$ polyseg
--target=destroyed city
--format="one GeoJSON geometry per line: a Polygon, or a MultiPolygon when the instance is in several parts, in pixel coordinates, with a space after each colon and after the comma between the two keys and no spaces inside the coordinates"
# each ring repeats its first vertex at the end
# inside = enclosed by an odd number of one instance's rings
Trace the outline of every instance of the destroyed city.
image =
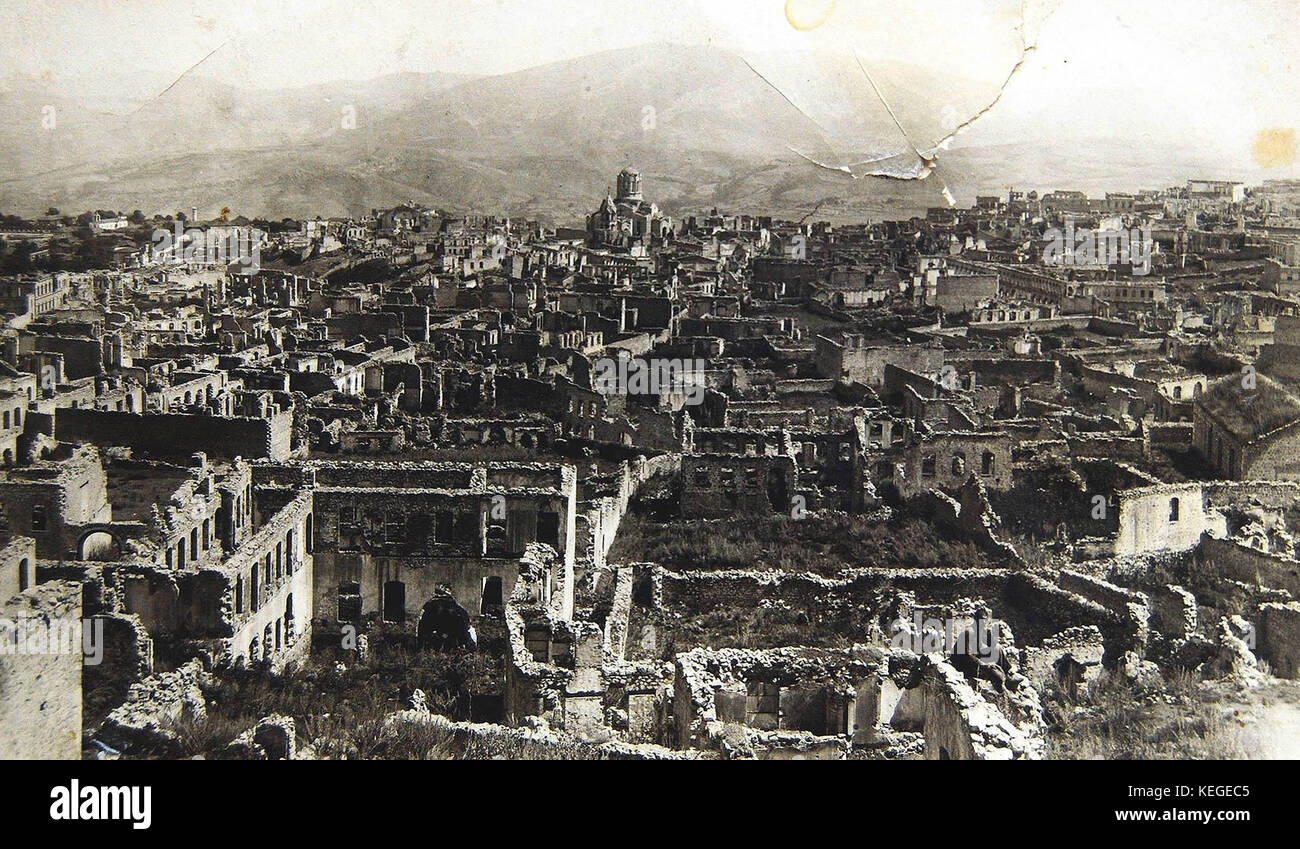
{"type": "MultiPolygon", "coordinates": [[[[1294,3],[1178,3],[1177,13],[1113,2],[703,2],[288,4],[283,7],[69,2],[19,8],[0,79],[0,470],[0,758],[107,763],[37,780],[46,827],[96,818],[149,830],[172,788],[159,761],[704,760],[1250,761],[1300,758],[1300,169],[1292,120],[1300,103],[1284,69],[1300,56],[1294,3]]],[[[1153,778],[1116,769],[1101,820],[1144,805],[1168,821],[1249,817],[1251,782],[1231,775],[1153,778]]],[[[246,766],[228,801],[247,805],[258,765],[246,766]]]]}

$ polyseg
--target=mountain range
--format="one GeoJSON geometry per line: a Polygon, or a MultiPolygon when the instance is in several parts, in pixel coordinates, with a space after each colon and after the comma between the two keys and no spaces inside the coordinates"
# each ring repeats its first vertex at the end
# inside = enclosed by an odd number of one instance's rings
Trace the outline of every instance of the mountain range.
{"type": "Polygon", "coordinates": [[[198,207],[202,219],[228,207],[233,213],[265,218],[354,215],[408,201],[456,212],[519,215],[572,226],[595,207],[620,168],[633,165],[642,171],[647,198],[676,215],[718,208],[800,218],[851,220],[912,215],[944,203],[945,185],[962,202],[1010,187],[1104,191],[1178,184],[1205,167],[1194,146],[1146,148],[1124,138],[981,137],[978,124],[938,154],[939,170],[924,180],[849,176],[838,165],[881,159],[854,171],[915,172],[913,146],[926,151],[958,121],[993,102],[998,88],[946,70],[891,64],[869,70],[854,57],[742,56],[719,48],[654,45],[595,54],[500,76],[404,73],[371,80],[272,90],[236,88],[204,67],[145,97],[134,95],[146,82],[107,75],[80,87],[14,79],[0,85],[0,156],[9,166],[0,178],[0,212],[36,215],[52,205],[70,213],[92,208],[167,213],[198,207]],[[902,130],[880,100],[887,99],[902,130]]]}

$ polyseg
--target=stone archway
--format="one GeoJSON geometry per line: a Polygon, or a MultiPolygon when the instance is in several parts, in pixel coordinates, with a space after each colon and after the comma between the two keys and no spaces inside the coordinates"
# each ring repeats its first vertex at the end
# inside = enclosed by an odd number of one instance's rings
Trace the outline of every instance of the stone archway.
{"type": "Polygon", "coordinates": [[[78,541],[77,550],[78,559],[92,561],[113,561],[119,559],[122,549],[120,540],[106,529],[99,528],[86,531],[78,541]]]}
{"type": "Polygon", "coordinates": [[[419,622],[417,632],[420,647],[440,651],[447,651],[463,648],[475,648],[476,641],[469,613],[452,598],[444,595],[436,597],[424,605],[419,622]]]}

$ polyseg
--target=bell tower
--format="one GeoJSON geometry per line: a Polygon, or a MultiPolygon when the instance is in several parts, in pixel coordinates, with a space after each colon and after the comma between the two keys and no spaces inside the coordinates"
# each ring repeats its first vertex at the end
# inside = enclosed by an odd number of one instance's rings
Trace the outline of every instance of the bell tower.
{"type": "Polygon", "coordinates": [[[638,171],[628,168],[619,173],[617,180],[617,202],[638,202],[643,200],[641,185],[641,176],[638,171]]]}

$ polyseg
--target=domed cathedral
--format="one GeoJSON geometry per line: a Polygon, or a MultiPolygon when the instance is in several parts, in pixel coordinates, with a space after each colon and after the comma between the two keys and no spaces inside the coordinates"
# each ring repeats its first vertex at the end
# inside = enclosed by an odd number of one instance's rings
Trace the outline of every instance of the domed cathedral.
{"type": "Polygon", "coordinates": [[[590,245],[594,247],[617,248],[631,248],[636,245],[649,246],[662,245],[672,241],[674,229],[673,219],[661,213],[656,205],[643,200],[641,176],[637,170],[629,168],[619,173],[616,180],[617,196],[611,196],[608,191],[597,211],[588,216],[587,227],[590,245]]]}

